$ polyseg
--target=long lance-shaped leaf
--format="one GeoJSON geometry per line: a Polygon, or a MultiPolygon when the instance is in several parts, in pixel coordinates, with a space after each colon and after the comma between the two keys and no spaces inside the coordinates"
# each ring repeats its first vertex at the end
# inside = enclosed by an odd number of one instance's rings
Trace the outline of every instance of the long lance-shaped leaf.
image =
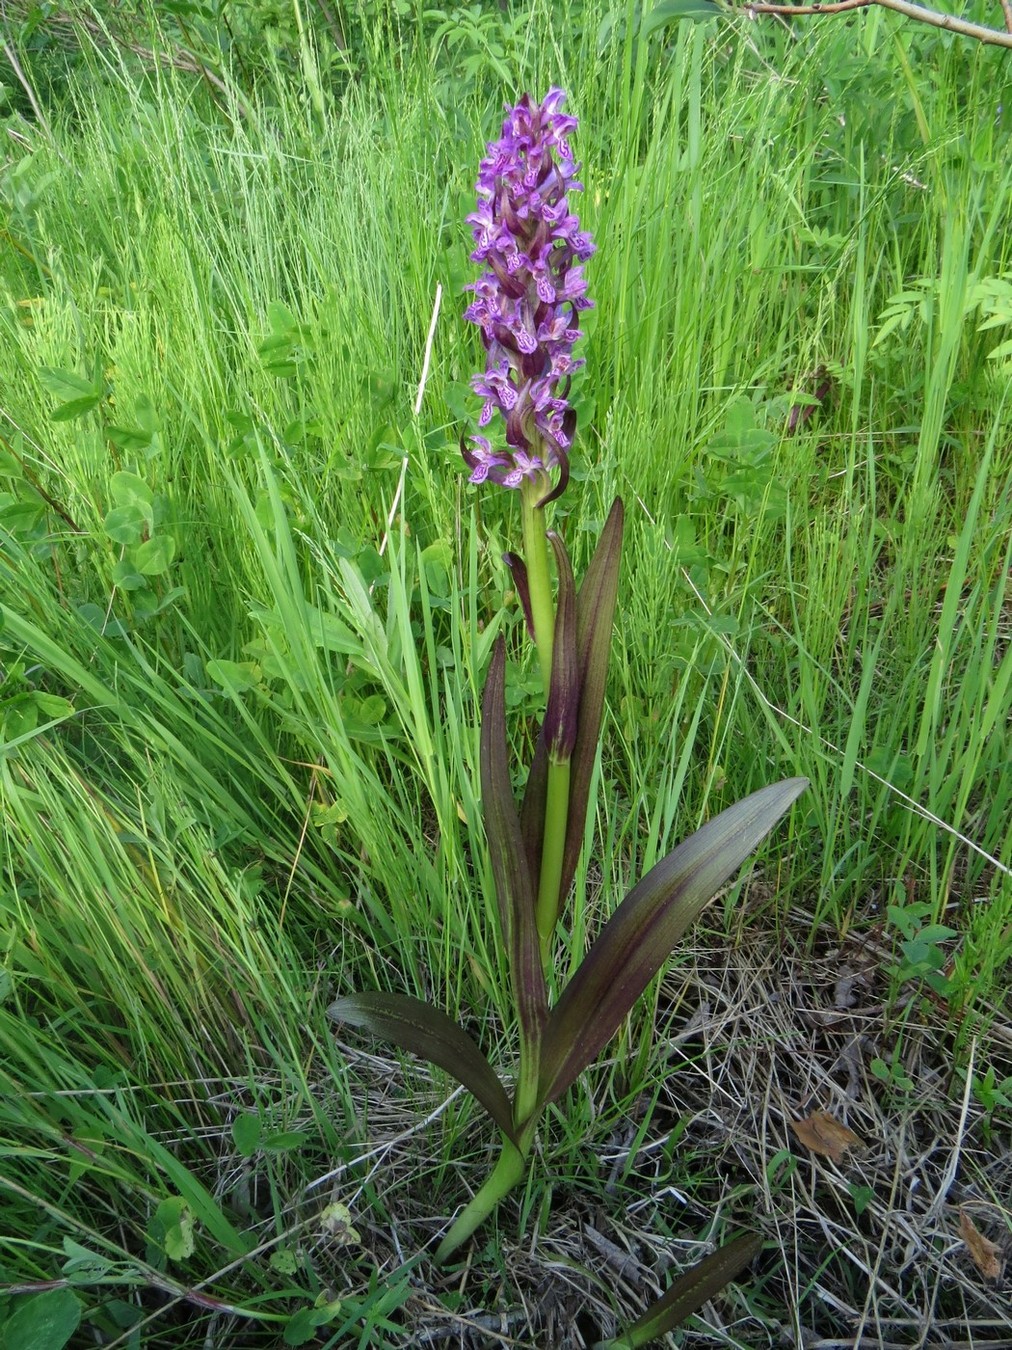
{"type": "MultiPolygon", "coordinates": [[[[621,558],[624,508],[620,497],[615,499],[577,596],[577,666],[580,688],[577,730],[570,771],[570,797],[559,901],[563,903],[572,883],[584,837],[591,782],[602,722],[621,558]]],[[[523,799],[521,819],[528,861],[533,877],[539,876],[547,789],[548,750],[543,733],[538,740],[523,799]]]]}
{"type": "Polygon", "coordinates": [[[743,1270],[755,1258],[762,1246],[762,1239],[755,1234],[742,1234],[697,1263],[675,1281],[661,1298],[638,1320],[622,1334],[606,1342],[599,1342],[593,1350],[637,1350],[682,1324],[743,1270]]]}
{"type": "Polygon", "coordinates": [[[480,746],[480,770],[483,818],[496,890],[502,934],[507,950],[512,986],[522,1037],[528,1048],[537,1046],[547,1012],[547,994],[535,916],[535,894],[524,851],[519,817],[515,806],[509,769],[505,717],[505,644],[500,636],[494,647],[483,695],[480,746]]]}
{"type": "Polygon", "coordinates": [[[444,1069],[467,1088],[509,1138],[516,1143],[511,1107],[504,1087],[487,1059],[470,1036],[442,1010],[409,995],[376,991],[367,991],[338,998],[328,1009],[328,1015],[335,1020],[362,1028],[444,1069]]]}
{"type": "Polygon", "coordinates": [[[735,872],[806,787],[807,779],[794,778],[762,789],[720,813],[664,858],[635,886],[606,925],[549,1016],[543,1034],[538,1100],[543,1104],[558,1098],[605,1046],[682,935],[722,885],[735,872]]]}
{"type": "Polygon", "coordinates": [[[620,570],[624,519],[624,508],[621,498],[615,498],[596,549],[581,586],[577,603],[577,649],[582,682],[577,735],[571,767],[571,791],[561,895],[566,895],[572,882],[583,841],[590,790],[602,723],[620,570]]]}

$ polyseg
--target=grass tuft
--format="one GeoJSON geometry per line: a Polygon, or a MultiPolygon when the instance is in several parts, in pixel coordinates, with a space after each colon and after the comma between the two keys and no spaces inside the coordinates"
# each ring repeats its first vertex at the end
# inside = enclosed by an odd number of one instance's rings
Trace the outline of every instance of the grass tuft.
{"type": "MultiPolygon", "coordinates": [[[[922,1330],[993,1346],[1012,1309],[969,1258],[958,1213],[1007,1246],[1012,1072],[1006,1002],[1012,944],[1012,592],[1009,79],[1005,58],[873,9],[843,24],[668,23],[638,37],[632,8],[533,2],[439,17],[418,7],[352,24],[335,56],[303,26],[287,59],[245,47],[245,28],[201,61],[147,62],[90,12],[59,34],[67,81],[47,89],[46,124],[5,105],[0,274],[0,1140],[0,1322],[60,1280],[96,1344],[585,1346],[634,1320],[679,1270],[742,1225],[767,1243],[753,1274],[684,1334],[684,1345],[909,1345],[922,1330]],[[450,1281],[424,1255],[486,1170],[490,1142],[478,1112],[440,1076],[334,1037],[324,1009],[350,988],[407,989],[461,1018],[506,1076],[512,1068],[478,797],[476,703],[495,636],[519,652],[522,618],[500,555],[519,540],[514,502],[465,485],[457,442],[478,411],[466,385],[482,354],[462,316],[474,169],[508,99],[563,84],[580,119],[584,221],[596,237],[572,489],[557,515],[579,575],[616,492],[626,499],[627,543],[605,733],[570,952],[573,966],[625,889],[699,822],[772,779],[803,773],[813,782],[787,832],[709,912],[707,928],[656,984],[603,1061],[550,1114],[537,1171],[450,1281]],[[804,1153],[789,1125],[817,1108],[838,1116],[867,1146],[843,1164],[804,1153]],[[443,299],[422,379],[438,285],[443,299]]],[[[517,751],[529,753],[538,675],[527,669],[506,689],[517,751]]],[[[178,51],[179,33],[151,7],[140,52],[178,51]]]]}

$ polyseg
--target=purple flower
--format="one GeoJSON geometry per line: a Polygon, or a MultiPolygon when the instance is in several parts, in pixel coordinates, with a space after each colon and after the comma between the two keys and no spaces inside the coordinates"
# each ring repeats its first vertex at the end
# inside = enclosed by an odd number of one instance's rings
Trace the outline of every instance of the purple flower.
{"type": "Polygon", "coordinates": [[[548,470],[559,469],[559,483],[542,498],[542,506],[563,492],[569,477],[568,453],[575,427],[575,414],[567,402],[570,375],[584,363],[572,356],[573,346],[581,336],[577,312],[590,307],[582,265],[594,252],[594,244],[568,206],[567,192],[582,190],[568,140],[578,121],[560,112],[565,92],[552,87],[540,105],[533,105],[527,93],[506,115],[500,140],[490,144],[479,171],[477,210],[469,216],[476,247],[470,259],[485,264],[484,274],[470,288],[475,296],[464,317],[480,326],[487,357],[485,373],[473,378],[474,391],[484,400],[478,424],[486,428],[497,410],[505,420],[505,449],[494,451],[486,436],[471,436],[472,449],[461,448],[474,483],[490,480],[508,487],[547,480],[548,470]]]}

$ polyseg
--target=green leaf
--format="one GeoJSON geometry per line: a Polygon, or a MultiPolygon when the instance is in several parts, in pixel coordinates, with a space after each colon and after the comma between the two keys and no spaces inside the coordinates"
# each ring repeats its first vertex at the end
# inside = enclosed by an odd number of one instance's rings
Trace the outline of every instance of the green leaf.
{"type": "Polygon", "coordinates": [[[61,405],[50,414],[50,420],[55,423],[73,420],[93,410],[100,403],[100,394],[70,401],[61,405]]]}
{"type": "Polygon", "coordinates": [[[121,590],[129,592],[148,589],[148,580],[136,571],[131,560],[123,558],[114,567],[111,574],[112,582],[121,590]]]}
{"type": "Polygon", "coordinates": [[[317,1339],[317,1323],[314,1316],[315,1310],[309,1306],[295,1313],[285,1325],[284,1342],[286,1346],[299,1347],[317,1339]]]}
{"type": "Polygon", "coordinates": [[[74,711],[72,703],[64,697],[40,692],[34,692],[34,701],[41,712],[49,719],[65,718],[71,716],[74,711]]]}
{"type": "Polygon", "coordinates": [[[62,1244],[66,1260],[62,1266],[62,1275],[72,1283],[93,1284],[108,1276],[113,1269],[113,1263],[105,1256],[84,1247],[65,1235],[62,1244]]]}
{"type": "Polygon", "coordinates": [[[14,696],[4,703],[2,713],[3,737],[9,744],[22,737],[28,737],[35,731],[39,720],[39,708],[32,693],[22,693],[14,696]]]}
{"type": "Polygon", "coordinates": [[[0,508],[0,524],[13,535],[25,537],[31,534],[45,519],[46,508],[43,502],[23,501],[12,501],[0,508]]]}
{"type": "Polygon", "coordinates": [[[110,494],[118,506],[134,506],[148,518],[152,519],[153,490],[143,478],[131,472],[121,471],[113,475],[109,484],[110,494]]]}
{"type": "Polygon", "coordinates": [[[245,1158],[252,1157],[258,1148],[262,1131],[262,1123],[259,1114],[255,1112],[242,1112],[232,1123],[231,1131],[234,1145],[239,1154],[245,1158]]]}
{"type": "Polygon", "coordinates": [[[77,607],[77,615],[96,632],[106,637],[127,637],[127,630],[119,620],[109,617],[106,610],[91,602],[85,602],[77,607]]]}
{"type": "Polygon", "coordinates": [[[109,538],[117,543],[125,545],[134,545],[139,543],[145,530],[150,524],[150,511],[133,503],[112,508],[105,517],[104,524],[105,531],[109,538]]]}
{"type": "Polygon", "coordinates": [[[498,902],[502,935],[508,956],[513,995],[522,1037],[528,1045],[537,1045],[547,1013],[547,996],[535,910],[535,892],[512,788],[505,726],[505,644],[501,636],[495,643],[483,694],[480,743],[480,773],[483,817],[498,902]]]}
{"type": "Polygon", "coordinates": [[[0,446],[0,476],[20,480],[23,476],[24,462],[20,452],[22,444],[22,438],[19,433],[14,439],[18,449],[0,446]]]}
{"type": "Polygon", "coordinates": [[[93,382],[73,370],[59,370],[52,366],[44,366],[39,371],[39,380],[45,390],[63,403],[72,398],[81,398],[88,394],[94,394],[93,382]]]}
{"type": "Polygon", "coordinates": [[[280,1153],[292,1152],[301,1147],[307,1142],[308,1136],[305,1131],[273,1131],[264,1136],[262,1143],[265,1151],[280,1153]]]}
{"type": "Polygon", "coordinates": [[[301,1346],[311,1341],[316,1342],[318,1330],[326,1326],[338,1316],[341,1310],[341,1299],[329,1299],[325,1294],[318,1297],[313,1307],[305,1307],[293,1315],[286,1324],[284,1335],[284,1344],[292,1346],[301,1346]]]}
{"type": "Polygon", "coordinates": [[[794,778],[762,789],[727,808],[666,856],[635,886],[606,925],[549,1016],[542,1043],[539,1100],[544,1104],[558,1098],[607,1044],[677,942],[722,885],[736,871],[807,786],[807,779],[794,778]]]}
{"type": "Polygon", "coordinates": [[[662,0],[643,18],[640,29],[641,36],[645,38],[649,36],[659,28],[683,19],[697,22],[709,20],[719,16],[721,11],[712,0],[662,0]]]}
{"type": "Polygon", "coordinates": [[[143,450],[151,444],[152,438],[151,434],[139,428],[112,425],[105,428],[106,438],[119,449],[129,454],[143,450]]]}
{"type": "Polygon", "coordinates": [[[82,1303],[70,1289],[60,1288],[17,1298],[13,1312],[2,1328],[2,1350],[60,1350],[69,1343],[80,1323],[82,1314],[82,1303]]]}
{"type": "Polygon", "coordinates": [[[194,1253],[194,1220],[193,1211],[182,1196],[175,1196],[162,1199],[155,1211],[152,1236],[170,1260],[178,1262],[189,1258],[194,1253]]]}
{"type": "Polygon", "coordinates": [[[245,1257],[255,1243],[251,1235],[239,1230],[229,1221],[218,1202],[195,1175],[168,1149],[129,1116],[116,1112],[113,1118],[115,1122],[115,1137],[120,1146],[131,1149],[154,1164],[176,1189],[194,1217],[208,1234],[234,1256],[245,1257]]]}
{"type": "Polygon", "coordinates": [[[471,1037],[443,1011],[409,995],[368,991],[339,998],[329,1007],[328,1014],[333,1019],[363,1028],[444,1069],[468,1089],[508,1137],[515,1142],[511,1108],[504,1089],[494,1070],[471,1037]]]}
{"type": "Polygon", "coordinates": [[[294,1248],[286,1246],[274,1250],[270,1255],[269,1262],[271,1269],[284,1276],[293,1276],[298,1269],[300,1262],[299,1255],[294,1248]]]}
{"type": "Polygon", "coordinates": [[[610,1341],[598,1343],[594,1350],[635,1350],[659,1338],[684,1322],[741,1272],[755,1257],[762,1248],[762,1239],[754,1234],[742,1234],[700,1261],[674,1282],[660,1300],[651,1306],[648,1312],[622,1334],[610,1341]]]}
{"type": "Polygon", "coordinates": [[[257,666],[255,662],[237,662],[226,659],[212,659],[207,662],[206,669],[208,677],[223,688],[234,693],[241,693],[257,685],[257,666]]]}
{"type": "Polygon", "coordinates": [[[272,333],[276,335],[289,337],[298,335],[300,331],[300,324],[290,309],[279,301],[272,301],[268,303],[267,314],[272,333]]]}
{"type": "Polygon", "coordinates": [[[133,557],[134,566],[139,574],[146,576],[152,576],[164,573],[170,566],[175,553],[175,539],[170,535],[158,535],[139,545],[133,557]]]}
{"type": "Polygon", "coordinates": [[[59,405],[50,416],[53,421],[65,421],[84,414],[97,406],[101,400],[104,390],[102,383],[98,380],[90,380],[67,370],[44,367],[39,370],[39,379],[43,386],[57,401],[59,405]]]}

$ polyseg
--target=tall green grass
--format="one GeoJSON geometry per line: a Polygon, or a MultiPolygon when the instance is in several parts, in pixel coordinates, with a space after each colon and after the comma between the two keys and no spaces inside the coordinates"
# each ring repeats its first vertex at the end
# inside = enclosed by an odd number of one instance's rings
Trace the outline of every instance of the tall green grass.
{"type": "MultiPolygon", "coordinates": [[[[540,7],[484,21],[504,55],[447,63],[424,24],[325,101],[281,76],[222,106],[178,72],[150,73],[96,45],[53,121],[54,142],[26,126],[0,177],[9,250],[2,263],[0,529],[4,968],[0,1025],[9,1088],[0,1116],[10,1214],[2,1261],[10,1279],[49,1279],[67,1258],[66,1237],[115,1260],[138,1317],[145,1263],[173,1279],[150,1237],[160,1199],[188,1196],[218,1297],[279,1318],[317,1294],[312,1262],[290,1278],[247,1249],[287,1241],[310,1184],[358,1137],[357,1100],[322,1013],[337,988],[376,984],[424,992],[494,1035],[504,974],[488,912],[476,772],[476,702],[493,634],[505,628],[519,652],[519,613],[499,557],[518,537],[512,501],[464,485],[456,443],[475,410],[465,385],[481,354],[461,319],[473,175],[506,99],[561,83],[581,121],[585,221],[597,239],[574,485],[559,513],[577,566],[584,564],[613,493],[625,496],[630,522],[596,819],[573,943],[577,951],[624,885],[712,811],[779,774],[806,773],[814,784],[790,834],[765,852],[773,923],[803,912],[802,943],[857,927],[893,941],[889,904],[953,928],[948,1008],[973,1026],[1003,994],[1012,947],[1009,578],[1012,547],[1009,363],[987,358],[1008,329],[980,330],[1011,293],[1008,75],[1001,54],[915,33],[881,12],[845,27],[669,26],[649,42],[589,11],[567,37],[540,7]],[[173,541],[164,568],[131,572],[138,546],[109,529],[119,472],[151,490],[149,533],[173,541]],[[270,1204],[243,1211],[234,1178],[244,1165],[232,1128],[243,1111],[263,1119],[270,1204]],[[98,406],[61,422],[43,368],[99,379],[98,406]],[[832,396],[792,437],[783,427],[819,367],[831,373],[832,396]],[[420,412],[413,412],[437,283],[444,295],[420,412]]],[[[635,1094],[657,1072],[646,1010],[629,1030],[635,1094]]],[[[444,1167],[468,1113],[448,1115],[434,1161],[445,1207],[457,1199],[444,1167]]],[[[533,687],[520,676],[509,692],[522,750],[533,687]]],[[[373,1294],[349,1277],[348,1304],[368,1327],[373,1294]]]]}

